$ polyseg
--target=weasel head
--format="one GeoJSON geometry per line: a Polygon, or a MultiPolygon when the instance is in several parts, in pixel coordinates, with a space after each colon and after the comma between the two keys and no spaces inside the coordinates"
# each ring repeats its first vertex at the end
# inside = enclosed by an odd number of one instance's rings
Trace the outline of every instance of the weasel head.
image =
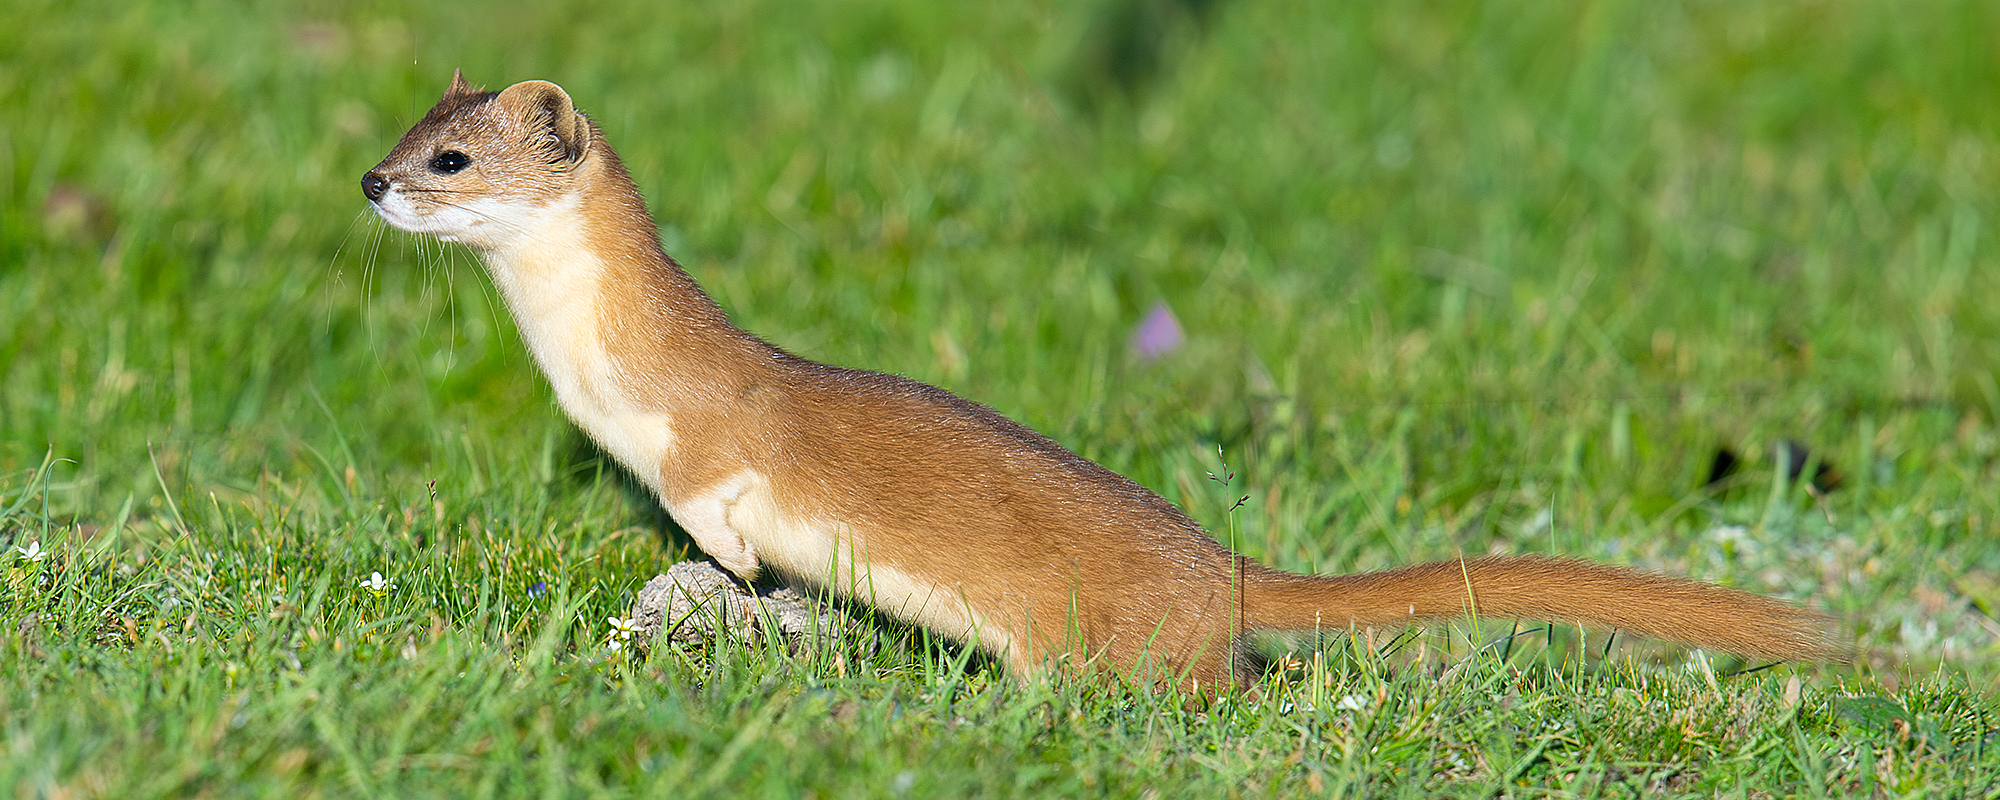
{"type": "Polygon", "coordinates": [[[600,133],[560,87],[545,81],[523,81],[496,93],[473,87],[456,70],[451,84],[440,101],[406,134],[390,153],[361,179],[363,191],[379,215],[399,229],[464,243],[484,252],[509,249],[534,229],[552,205],[576,192],[600,133]]]}

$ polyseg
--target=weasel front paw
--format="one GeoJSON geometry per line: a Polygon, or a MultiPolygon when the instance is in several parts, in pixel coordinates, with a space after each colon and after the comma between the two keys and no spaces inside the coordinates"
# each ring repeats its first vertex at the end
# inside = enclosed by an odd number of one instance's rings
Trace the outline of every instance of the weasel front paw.
{"type": "Polygon", "coordinates": [[[746,583],[754,580],[759,572],[760,566],[758,558],[747,542],[739,537],[734,540],[735,549],[727,552],[712,548],[709,543],[703,542],[697,537],[698,543],[721,565],[746,583]]]}

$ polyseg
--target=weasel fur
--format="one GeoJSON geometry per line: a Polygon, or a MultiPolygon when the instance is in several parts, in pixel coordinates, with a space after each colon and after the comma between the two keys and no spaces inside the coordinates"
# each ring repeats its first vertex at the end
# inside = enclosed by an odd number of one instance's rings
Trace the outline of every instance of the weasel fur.
{"type": "Polygon", "coordinates": [[[606,450],[642,479],[710,556],[745,580],[772,569],[996,653],[1019,675],[1059,668],[1114,671],[1138,681],[1209,692],[1251,679],[1244,635],[1257,629],[1302,630],[1394,625],[1469,614],[1592,623],[1767,659],[1836,659],[1843,653],[1821,617],[1781,601],[1691,581],[1579,561],[1532,556],[1443,562],[1357,575],[1305,576],[1269,569],[1229,552],[1165,499],[989,409],[914,380],[802,360],[738,328],[663,249],[642,198],[600,130],[556,84],[531,80],[497,92],[480,91],[457,75],[441,100],[362,181],[365,195],[390,224],[477,250],[565,411],[606,450]]]}

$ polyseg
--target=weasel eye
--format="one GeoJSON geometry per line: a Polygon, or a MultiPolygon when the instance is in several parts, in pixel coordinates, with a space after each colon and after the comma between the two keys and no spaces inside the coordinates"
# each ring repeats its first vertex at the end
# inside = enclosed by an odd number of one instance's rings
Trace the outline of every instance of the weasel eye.
{"type": "Polygon", "coordinates": [[[428,165],[432,171],[448,175],[458,173],[470,165],[471,159],[464,153],[454,150],[448,150],[435,156],[430,160],[428,165]]]}

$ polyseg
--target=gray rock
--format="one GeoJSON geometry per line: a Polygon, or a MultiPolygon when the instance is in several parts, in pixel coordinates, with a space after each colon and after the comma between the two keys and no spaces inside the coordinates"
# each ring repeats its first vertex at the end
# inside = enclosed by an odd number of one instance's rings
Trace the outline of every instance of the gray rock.
{"type": "Polygon", "coordinates": [[[713,641],[723,630],[740,641],[755,642],[772,633],[782,636],[789,649],[829,643],[837,634],[844,617],[836,610],[787,587],[762,594],[744,589],[737,581],[708,561],[688,561],[675,564],[641,588],[629,617],[635,624],[634,640],[644,646],[661,638],[674,643],[697,645],[713,641]]]}

